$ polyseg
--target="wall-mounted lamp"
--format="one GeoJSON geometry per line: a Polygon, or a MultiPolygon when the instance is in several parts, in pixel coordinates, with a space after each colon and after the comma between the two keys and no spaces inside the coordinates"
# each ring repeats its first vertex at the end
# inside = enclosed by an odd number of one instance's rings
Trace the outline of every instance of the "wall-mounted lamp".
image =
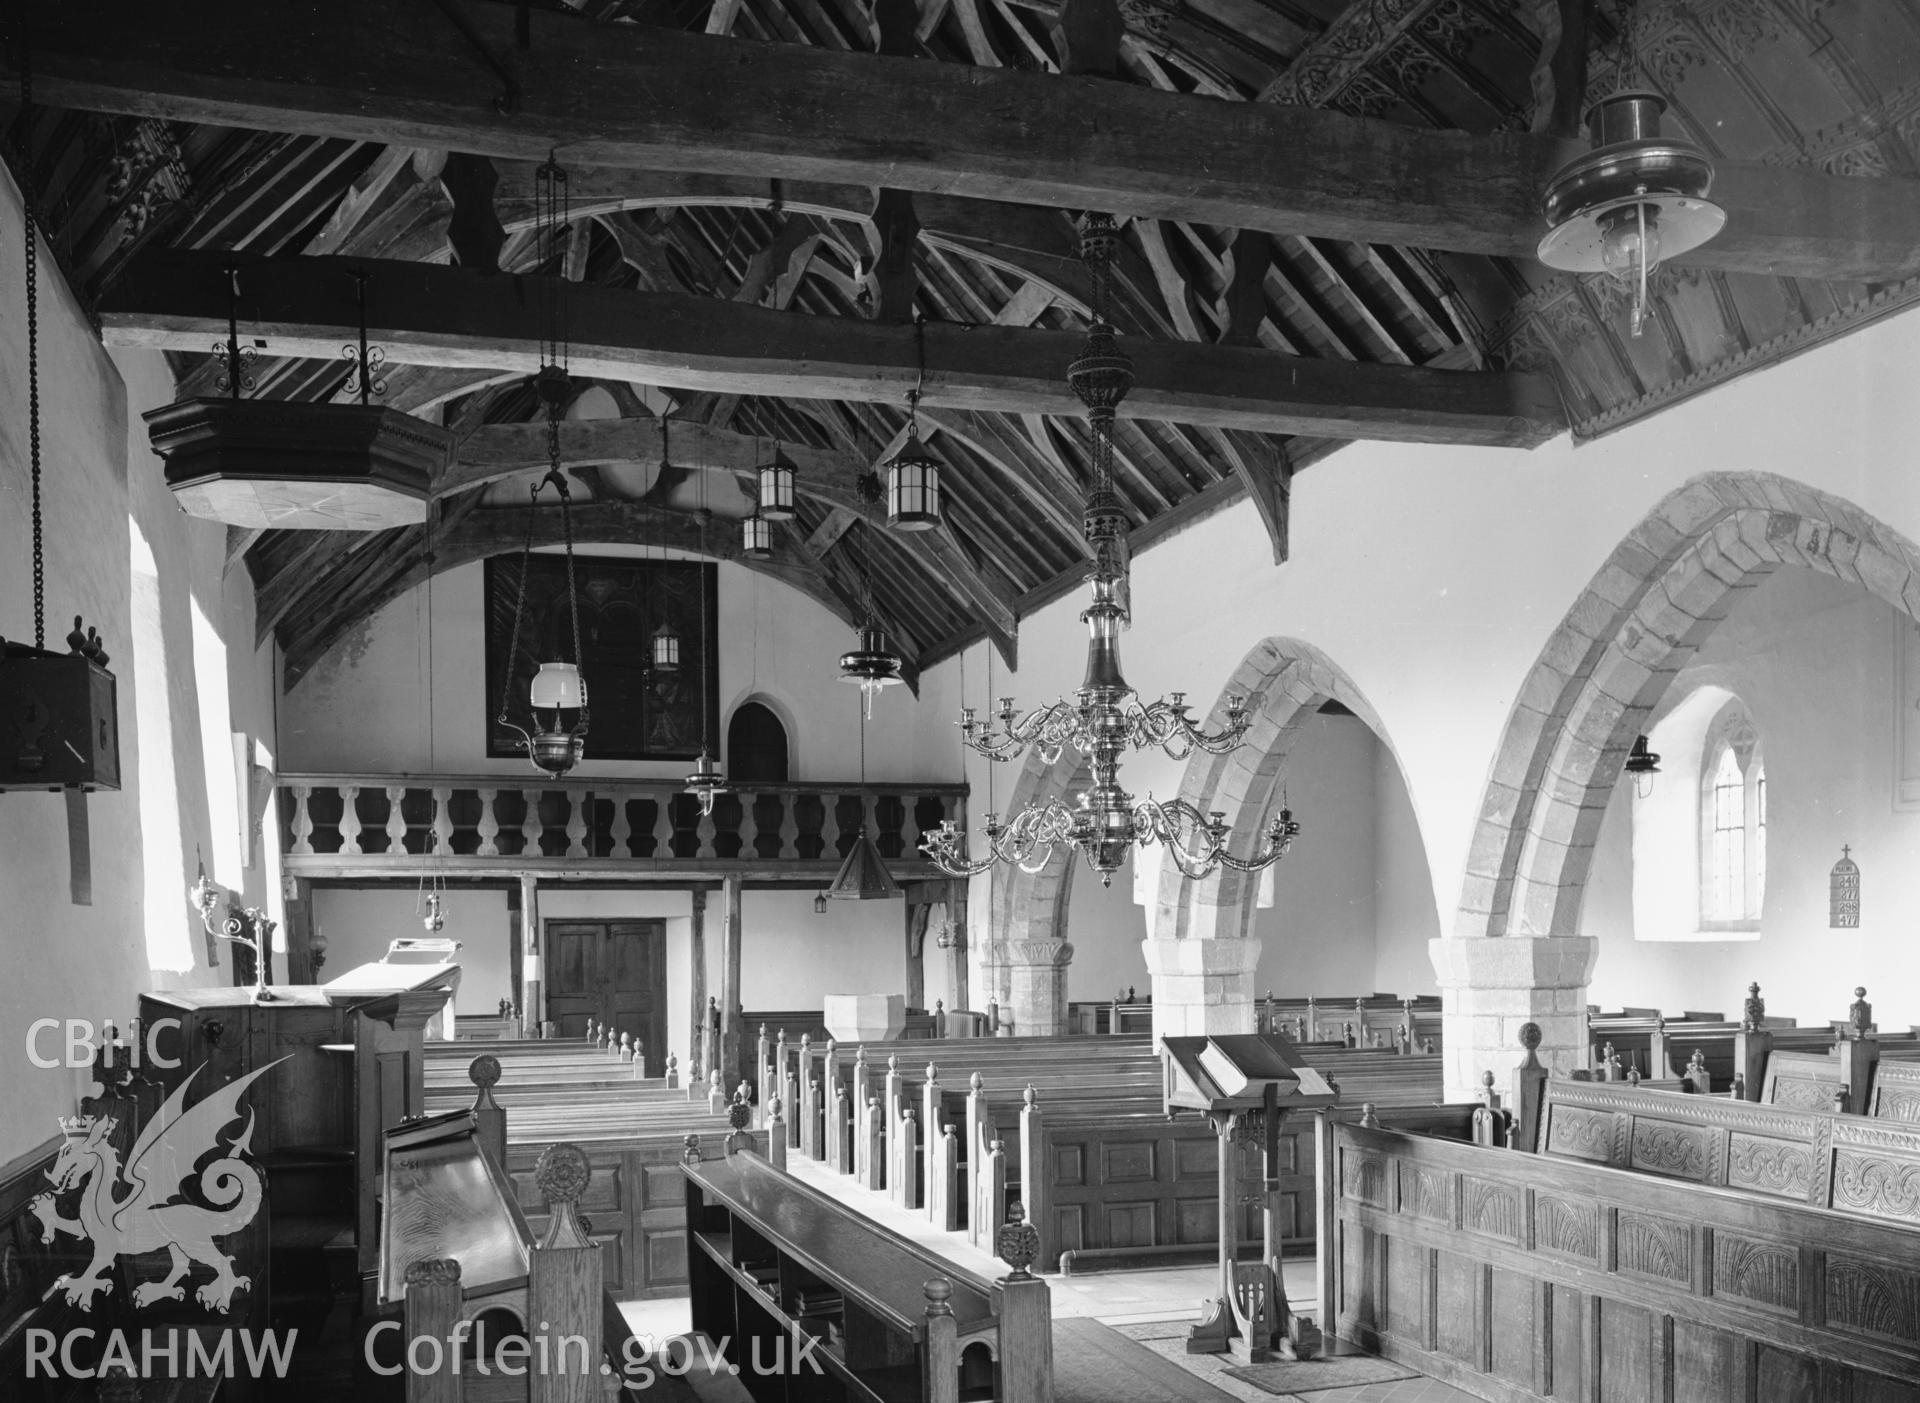
{"type": "Polygon", "coordinates": [[[320,926],[316,924],[308,941],[309,961],[311,969],[315,975],[325,966],[328,941],[320,926]]]}
{"type": "Polygon", "coordinates": [[[1636,737],[1629,755],[1624,764],[1625,772],[1634,777],[1638,796],[1644,799],[1650,795],[1652,787],[1652,777],[1660,772],[1659,766],[1660,754],[1650,751],[1648,737],[1643,734],[1636,737]]]}
{"type": "Polygon", "coordinates": [[[189,899],[200,914],[203,926],[210,937],[228,941],[252,950],[255,958],[254,1002],[274,1001],[277,997],[266,988],[266,973],[275,923],[260,909],[240,906],[237,895],[209,879],[202,869],[195,884],[189,888],[189,899]],[[224,905],[225,917],[216,924],[215,915],[224,905]]]}

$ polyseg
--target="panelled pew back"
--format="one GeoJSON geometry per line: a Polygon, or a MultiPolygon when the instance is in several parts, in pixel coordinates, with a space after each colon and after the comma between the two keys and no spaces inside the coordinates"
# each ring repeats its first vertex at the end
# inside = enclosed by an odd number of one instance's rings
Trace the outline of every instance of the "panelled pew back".
{"type": "MultiPolygon", "coordinates": [[[[684,1233],[684,1179],[678,1168],[689,1146],[723,1144],[732,1129],[727,1107],[714,1105],[708,1095],[634,1082],[566,1097],[559,1092],[565,1081],[543,1083],[544,1095],[522,1104],[496,1063],[487,1071],[503,1088],[481,1099],[504,1120],[504,1163],[521,1208],[537,1236],[548,1224],[545,1196],[535,1180],[540,1153],[551,1143],[566,1140],[584,1151],[592,1176],[578,1204],[591,1240],[601,1248],[605,1285],[615,1299],[628,1300],[679,1294],[687,1288],[687,1263],[684,1233]]],[[[753,1147],[766,1153],[766,1131],[748,1131],[753,1147]]]]}
{"type": "Polygon", "coordinates": [[[1406,1052],[1432,1052],[1441,1049],[1441,1006],[1438,996],[1403,998],[1386,993],[1348,999],[1306,998],[1276,998],[1270,991],[1256,1008],[1256,1031],[1286,1035],[1297,1043],[1325,1043],[1354,1047],[1397,1049],[1406,1052]]]}
{"type": "Polygon", "coordinates": [[[1920,1194],[1920,1132],[1897,1132],[1854,1118],[1768,1110],[1738,1101],[1555,1080],[1548,1105],[1548,1139],[1569,1153],[1517,1154],[1383,1128],[1336,1124],[1327,1139],[1334,1280],[1326,1288],[1339,1335],[1486,1399],[1713,1403],[1848,1398],[1860,1403],[1914,1403],[1920,1370],[1920,1194]],[[1806,1136],[1804,1122],[1820,1122],[1829,1139],[1806,1136]]]}
{"type": "MultiPolygon", "coordinates": [[[[776,1128],[792,1154],[821,1162],[905,1207],[922,1209],[936,1226],[986,1244],[1013,1202],[1040,1228],[1043,1269],[1108,1253],[1153,1260],[1156,1254],[1205,1253],[1217,1237],[1217,1138],[1202,1118],[1167,1119],[1157,1049],[1149,1039],[1105,1039],[1093,1047],[1074,1039],[1008,1039],[915,1046],[910,1065],[895,1044],[814,1047],[768,1047],[765,1075],[794,1107],[776,1128]]],[[[1439,1057],[1343,1047],[1322,1049],[1315,1060],[1352,1103],[1427,1106],[1441,1099],[1442,1073],[1439,1057]]],[[[1285,1127],[1282,1236],[1285,1249],[1307,1249],[1314,1242],[1312,1122],[1298,1117],[1285,1127]]],[[[1248,1208],[1242,1241],[1260,1241],[1256,1209],[1248,1208]]]]}

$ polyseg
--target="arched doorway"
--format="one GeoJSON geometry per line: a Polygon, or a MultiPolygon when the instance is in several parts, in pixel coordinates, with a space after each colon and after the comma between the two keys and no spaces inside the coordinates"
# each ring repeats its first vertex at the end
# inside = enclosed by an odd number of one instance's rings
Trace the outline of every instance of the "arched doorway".
{"type": "Polygon", "coordinates": [[[726,744],[726,771],[729,781],[737,786],[786,784],[789,780],[790,763],[788,735],[785,725],[770,707],[759,701],[748,700],[736,708],[728,724],[726,744]]]}

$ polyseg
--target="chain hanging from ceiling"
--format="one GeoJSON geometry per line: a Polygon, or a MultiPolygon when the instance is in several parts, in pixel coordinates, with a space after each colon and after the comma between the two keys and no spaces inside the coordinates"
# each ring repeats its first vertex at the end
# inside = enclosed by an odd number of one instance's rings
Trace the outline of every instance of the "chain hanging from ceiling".
{"type": "MultiPolygon", "coordinates": [[[[541,366],[533,382],[547,419],[548,472],[531,486],[528,521],[497,723],[520,734],[532,765],[555,776],[566,774],[582,758],[590,717],[582,651],[574,560],[570,486],[561,466],[560,421],[574,389],[567,367],[567,285],[562,268],[542,281],[544,293],[541,366]],[[534,530],[534,512],[542,490],[551,484],[559,497],[565,550],[567,593],[573,645],[573,662],[541,662],[527,693],[533,724],[531,732],[510,720],[510,709],[534,530]]],[[[569,226],[565,171],[551,158],[536,171],[539,246],[543,262],[551,259],[569,226]]]]}
{"type": "Polygon", "coordinates": [[[1022,715],[1006,697],[996,718],[979,721],[973,708],[963,706],[960,725],[966,746],[999,763],[1033,750],[1050,766],[1071,746],[1086,758],[1093,781],[1071,805],[1056,797],[1021,810],[1003,823],[990,811],[986,818],[987,857],[971,859],[956,823],[947,819],[922,841],[922,852],[949,875],[972,875],[1003,862],[1038,872],[1062,842],[1078,850],[1108,886],[1132,847],[1164,842],[1182,874],[1201,878],[1222,867],[1253,872],[1285,856],[1300,828],[1285,807],[1265,828],[1259,849],[1244,859],[1226,850],[1230,830],[1221,812],[1205,814],[1186,801],[1135,800],[1119,783],[1120,756],[1125,749],[1157,747],[1179,760],[1198,750],[1221,755],[1242,744],[1250,721],[1239,696],[1227,697],[1225,726],[1210,733],[1194,722],[1181,692],[1145,705],[1121,673],[1118,632],[1131,621],[1129,516],[1113,482],[1113,436],[1118,407],[1133,383],[1133,368],[1109,319],[1110,269],[1118,251],[1119,229],[1111,215],[1088,213],[1082,220],[1080,254],[1090,272],[1092,320],[1081,353],[1068,368],[1068,382],[1088,412],[1093,468],[1082,524],[1092,563],[1090,604],[1082,614],[1090,632],[1086,677],[1074,697],[1022,715]]]}

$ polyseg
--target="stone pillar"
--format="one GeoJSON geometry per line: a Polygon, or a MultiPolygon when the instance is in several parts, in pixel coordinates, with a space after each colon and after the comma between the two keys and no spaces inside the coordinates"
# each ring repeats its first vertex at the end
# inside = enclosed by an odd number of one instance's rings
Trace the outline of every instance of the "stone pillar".
{"type": "Polygon", "coordinates": [[[1518,1037],[1523,1023],[1538,1023],[1542,1034],[1538,1057],[1553,1073],[1564,1075],[1587,1064],[1587,984],[1599,945],[1593,937],[1445,937],[1429,941],[1430,955],[1442,993],[1445,1094],[1449,1100],[1472,1100],[1482,1084],[1481,1073],[1492,1070],[1498,1087],[1511,1089],[1514,1069],[1524,1056],[1518,1037]]]}
{"type": "Polygon", "coordinates": [[[1074,950],[1069,942],[1053,940],[1013,941],[1006,944],[1014,1036],[1059,1036],[1067,1031],[1067,970],[1074,950]]]}
{"type": "Polygon", "coordinates": [[[1154,1035],[1158,1037],[1216,1034],[1255,1032],[1255,973],[1261,950],[1260,938],[1149,938],[1141,943],[1151,978],[1154,1035]]]}

